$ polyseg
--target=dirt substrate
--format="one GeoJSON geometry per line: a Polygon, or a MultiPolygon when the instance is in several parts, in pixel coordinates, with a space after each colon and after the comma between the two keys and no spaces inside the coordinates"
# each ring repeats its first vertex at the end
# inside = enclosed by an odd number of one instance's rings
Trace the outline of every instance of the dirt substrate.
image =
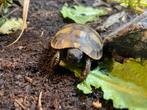
{"type": "MultiPolygon", "coordinates": [[[[63,73],[62,69],[51,75],[47,74],[51,74],[48,65],[52,55],[52,51],[49,47],[50,40],[55,33],[57,31],[66,23],[61,16],[59,11],[65,2],[70,4],[74,4],[72,0],[31,0],[29,16],[28,22],[29,21],[28,29],[27,29],[22,37],[15,45],[0,52],[0,110],[22,110],[23,108],[27,110],[38,110],[38,98],[41,91],[42,93],[42,99],[41,99],[43,110],[95,110],[92,105],[92,102],[99,100],[103,104],[101,110],[114,110],[113,105],[111,101],[106,101],[102,99],[102,91],[96,91],[95,93],[88,95],[84,95],[77,90],[76,86],[78,82],[78,79],[74,77],[75,76],[68,71],[64,72],[63,73]]],[[[89,4],[93,2],[93,0],[83,0],[82,3],[89,4]]],[[[18,33],[11,35],[12,39],[20,34],[18,33]]],[[[3,40],[6,40],[6,36],[3,40]]]]}

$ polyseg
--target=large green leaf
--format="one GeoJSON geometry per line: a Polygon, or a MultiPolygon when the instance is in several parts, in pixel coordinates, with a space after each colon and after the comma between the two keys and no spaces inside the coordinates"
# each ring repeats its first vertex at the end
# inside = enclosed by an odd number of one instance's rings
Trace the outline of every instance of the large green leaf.
{"type": "MultiPolygon", "coordinates": [[[[115,61],[111,61],[111,62],[108,60],[104,61],[104,65],[100,65],[103,67],[110,67],[109,69],[109,73],[107,72],[103,72],[98,68],[90,72],[86,79],[87,80],[85,80],[76,86],[83,92],[83,93],[88,94],[93,92],[91,86],[95,87],[96,89],[98,88],[102,88],[102,90],[104,93],[104,99],[109,100],[110,98],[113,102],[114,107],[119,108],[127,108],[131,110],[146,110],[147,106],[147,73],[146,75],[147,67],[147,60],[139,61],[141,60],[135,59],[127,59],[123,64],[115,61]]],[[[68,65],[63,62],[59,64],[64,67],[69,69],[75,73],[79,76],[81,72],[80,69],[77,69],[68,65]]]]}
{"type": "Polygon", "coordinates": [[[147,91],[146,91],[142,88],[132,83],[126,82],[116,77],[112,76],[107,76],[103,74],[98,70],[100,69],[96,69],[90,73],[85,81],[77,85],[79,86],[76,86],[86,94],[91,93],[92,93],[92,90],[90,86],[95,86],[93,87],[97,88],[101,87],[104,93],[104,99],[112,99],[113,101],[114,107],[119,108],[129,108],[131,110],[146,110],[147,106],[147,91]]]}
{"type": "Polygon", "coordinates": [[[132,82],[137,85],[141,87],[142,87],[147,90],[147,60],[142,60],[142,61],[139,59],[130,59],[126,60],[123,64],[115,61],[113,63],[113,69],[111,70],[111,74],[114,76],[118,77],[124,80],[124,81],[131,82],[132,82]]]}
{"type": "Polygon", "coordinates": [[[85,7],[80,5],[79,6],[75,5],[72,7],[68,7],[68,5],[66,4],[62,7],[61,12],[64,18],[69,18],[73,20],[77,23],[81,24],[85,24],[87,22],[97,20],[99,16],[106,15],[107,13],[107,11],[106,10],[101,8],[101,9],[89,7],[85,7]]]}

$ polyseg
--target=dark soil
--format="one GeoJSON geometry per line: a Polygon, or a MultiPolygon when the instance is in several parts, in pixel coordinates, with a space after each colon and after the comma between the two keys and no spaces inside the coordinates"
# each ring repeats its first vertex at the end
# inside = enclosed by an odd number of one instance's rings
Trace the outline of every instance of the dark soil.
{"type": "MultiPolygon", "coordinates": [[[[0,52],[0,110],[22,110],[23,108],[27,110],[38,110],[38,98],[41,91],[42,93],[42,100],[41,98],[43,110],[92,110],[96,109],[92,106],[92,102],[98,100],[103,104],[101,110],[114,110],[113,105],[111,101],[107,101],[103,100],[102,96],[102,92],[99,90],[94,93],[89,95],[85,95],[81,93],[76,87],[78,80],[71,72],[60,69],[52,74],[49,67],[49,62],[51,58],[52,54],[49,44],[50,40],[55,33],[60,29],[60,27],[67,23],[62,18],[59,11],[65,2],[71,4],[75,3],[71,0],[31,0],[29,16],[29,23],[28,27],[23,35],[19,41],[14,45],[9,48],[5,49],[0,52]]],[[[82,0],[82,3],[90,5],[94,0],[82,0]]],[[[19,33],[11,35],[12,40],[17,37],[19,33]]],[[[7,40],[8,36],[2,40],[7,40]]]]}

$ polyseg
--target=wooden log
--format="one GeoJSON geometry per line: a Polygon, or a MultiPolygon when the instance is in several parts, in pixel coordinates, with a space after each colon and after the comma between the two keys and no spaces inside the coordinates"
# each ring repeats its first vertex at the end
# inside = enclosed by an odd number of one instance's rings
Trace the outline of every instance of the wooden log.
{"type": "Polygon", "coordinates": [[[138,16],[134,19],[126,24],[117,29],[113,32],[104,37],[104,42],[105,44],[104,51],[112,52],[115,51],[116,53],[125,57],[138,57],[147,58],[147,12],[144,12],[144,13],[139,16],[138,16]]]}
{"type": "Polygon", "coordinates": [[[105,47],[105,51],[113,52],[114,51],[118,54],[125,57],[133,57],[137,58],[135,57],[147,58],[147,31],[143,31],[139,32],[131,33],[122,37],[117,38],[113,39],[113,41],[106,44],[105,47]]]}

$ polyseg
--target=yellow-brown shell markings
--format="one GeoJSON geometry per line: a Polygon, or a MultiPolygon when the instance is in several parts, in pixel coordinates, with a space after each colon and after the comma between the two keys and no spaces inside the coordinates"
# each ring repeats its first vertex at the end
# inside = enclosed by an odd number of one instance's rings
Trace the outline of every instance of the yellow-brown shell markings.
{"type": "Polygon", "coordinates": [[[67,24],[69,25],[65,25],[61,30],[57,32],[54,38],[51,42],[51,46],[56,49],[73,48],[77,48],[84,52],[86,54],[93,59],[99,60],[102,56],[103,50],[102,52],[103,46],[103,42],[101,38],[97,32],[91,28],[87,26],[83,25],[75,24],[67,24]]]}

